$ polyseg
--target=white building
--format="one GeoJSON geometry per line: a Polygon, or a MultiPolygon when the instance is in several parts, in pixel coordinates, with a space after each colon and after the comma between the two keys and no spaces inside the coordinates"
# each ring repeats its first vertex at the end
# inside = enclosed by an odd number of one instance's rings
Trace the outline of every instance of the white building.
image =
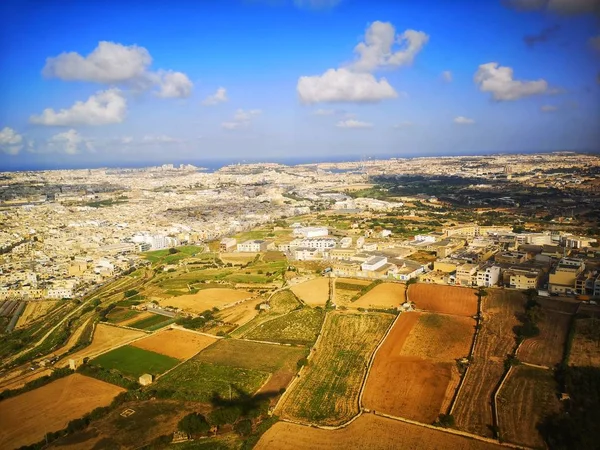
{"type": "Polygon", "coordinates": [[[345,237],[340,240],[340,247],[343,248],[347,248],[351,247],[352,243],[352,238],[350,237],[345,237]]]}
{"type": "Polygon", "coordinates": [[[335,248],[337,243],[336,239],[331,237],[325,238],[324,236],[319,238],[306,238],[299,241],[298,246],[303,247],[313,248],[320,249],[326,249],[335,248]]]}
{"type": "Polygon", "coordinates": [[[300,227],[293,230],[293,234],[296,236],[301,236],[305,238],[312,238],[319,237],[328,236],[328,227],[300,227]]]}
{"type": "Polygon", "coordinates": [[[322,255],[322,251],[314,248],[299,247],[294,250],[294,256],[296,260],[310,260],[321,259],[322,255]]]}
{"type": "Polygon", "coordinates": [[[384,266],[388,261],[387,257],[376,256],[372,256],[365,261],[361,265],[361,270],[365,272],[374,271],[384,266]]]}
{"type": "Polygon", "coordinates": [[[437,240],[438,239],[434,236],[430,235],[415,235],[414,238],[415,241],[420,242],[435,243],[437,240]]]}
{"type": "Polygon", "coordinates": [[[237,243],[237,240],[233,238],[225,238],[220,241],[220,251],[223,252],[229,252],[233,251],[236,247],[237,243]]]}
{"type": "Polygon", "coordinates": [[[237,244],[237,252],[250,252],[255,253],[265,251],[267,250],[267,242],[263,240],[249,240],[242,243],[237,244]]]}
{"type": "Polygon", "coordinates": [[[392,233],[391,230],[390,230],[385,229],[381,231],[381,237],[384,238],[391,236],[392,233]]]}
{"type": "Polygon", "coordinates": [[[476,282],[477,286],[484,287],[490,287],[498,285],[498,280],[499,282],[501,272],[501,268],[497,266],[491,266],[477,271],[477,277],[476,282]]]}
{"type": "Polygon", "coordinates": [[[365,240],[366,239],[362,236],[360,236],[357,240],[356,244],[356,248],[359,249],[361,249],[363,247],[365,240]]]}
{"type": "Polygon", "coordinates": [[[48,299],[55,299],[72,298],[73,294],[73,293],[72,289],[66,288],[55,288],[51,289],[48,289],[46,295],[48,299]]]}

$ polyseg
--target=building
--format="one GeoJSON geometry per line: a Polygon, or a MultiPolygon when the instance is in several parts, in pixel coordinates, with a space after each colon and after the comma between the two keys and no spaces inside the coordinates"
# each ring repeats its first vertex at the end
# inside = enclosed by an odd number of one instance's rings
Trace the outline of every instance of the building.
{"type": "Polygon", "coordinates": [[[249,240],[242,243],[237,244],[237,252],[247,252],[256,253],[266,251],[268,245],[267,241],[261,240],[249,240]]]}
{"type": "Polygon", "coordinates": [[[530,289],[537,289],[542,275],[541,271],[534,269],[528,269],[510,268],[505,271],[503,277],[504,285],[512,288],[525,290],[530,289]]]}
{"type": "Polygon", "coordinates": [[[233,238],[225,238],[220,241],[220,252],[231,252],[235,250],[237,245],[237,240],[233,238]]]}
{"type": "Polygon", "coordinates": [[[321,250],[314,248],[303,247],[299,247],[294,249],[294,256],[296,260],[314,260],[321,259],[323,255],[321,250]]]}
{"type": "Polygon", "coordinates": [[[388,263],[388,259],[386,257],[378,256],[372,256],[365,261],[361,265],[361,270],[364,272],[375,271],[383,266],[388,263]]]}
{"type": "Polygon", "coordinates": [[[340,240],[340,247],[343,248],[347,248],[351,247],[352,243],[352,238],[350,237],[345,237],[340,240]]]}
{"type": "Polygon", "coordinates": [[[501,272],[501,268],[497,266],[488,266],[477,271],[476,282],[477,286],[484,287],[490,287],[498,285],[500,278],[501,272]]]}
{"type": "Polygon", "coordinates": [[[480,267],[476,264],[472,264],[466,263],[467,264],[458,265],[456,271],[456,284],[462,286],[472,286],[476,284],[477,278],[477,272],[480,267]]]}
{"type": "Polygon", "coordinates": [[[500,253],[495,256],[495,260],[497,263],[518,264],[524,263],[528,258],[528,253],[522,252],[512,251],[514,252],[506,252],[500,253]]]}
{"type": "Polygon", "coordinates": [[[146,374],[148,373],[141,375],[138,380],[140,385],[145,386],[150,385],[153,381],[153,376],[150,374],[146,374]]]}
{"type": "Polygon", "coordinates": [[[305,238],[310,238],[328,236],[328,227],[298,227],[293,229],[293,234],[296,236],[301,236],[305,238]]]}
{"type": "Polygon", "coordinates": [[[550,293],[557,294],[570,294],[575,293],[576,281],[579,276],[585,269],[585,265],[581,259],[569,258],[562,258],[556,265],[550,273],[548,289],[550,293]]]}

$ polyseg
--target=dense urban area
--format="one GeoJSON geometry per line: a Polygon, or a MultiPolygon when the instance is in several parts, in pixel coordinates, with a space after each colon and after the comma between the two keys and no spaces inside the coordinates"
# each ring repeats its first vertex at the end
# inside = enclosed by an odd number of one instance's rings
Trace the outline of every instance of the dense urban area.
{"type": "Polygon", "coordinates": [[[159,448],[238,449],[388,448],[491,449],[510,448],[597,449],[600,442],[600,163],[599,155],[559,152],[542,154],[389,159],[288,166],[274,163],[231,165],[212,171],[191,165],[165,165],[147,168],[37,171],[0,173],[0,448],[159,448]]]}

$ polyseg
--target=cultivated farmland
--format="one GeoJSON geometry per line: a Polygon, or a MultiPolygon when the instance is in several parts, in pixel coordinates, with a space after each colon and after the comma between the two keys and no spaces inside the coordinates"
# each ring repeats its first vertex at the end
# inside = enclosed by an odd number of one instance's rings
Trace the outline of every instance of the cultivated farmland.
{"type": "Polygon", "coordinates": [[[313,306],[324,306],[329,298],[329,287],[330,279],[321,277],[322,278],[316,278],[294,286],[291,289],[294,294],[308,305],[313,306]]]}
{"type": "Polygon", "coordinates": [[[131,321],[139,316],[140,312],[133,310],[129,308],[119,307],[115,307],[117,308],[113,308],[107,316],[108,322],[119,324],[126,321],[131,321]]]}
{"type": "Polygon", "coordinates": [[[16,324],[16,328],[24,326],[37,319],[46,315],[50,311],[57,305],[58,301],[32,301],[28,302],[24,310],[18,320],[16,324]]]}
{"type": "Polygon", "coordinates": [[[161,306],[170,306],[194,313],[200,313],[209,309],[216,307],[220,309],[232,304],[248,298],[253,295],[247,291],[231,289],[212,289],[203,289],[194,294],[184,295],[161,300],[160,302],[161,306]]]}
{"type": "Polygon", "coordinates": [[[90,361],[89,365],[98,366],[108,370],[117,370],[127,376],[136,379],[143,374],[148,373],[156,376],[170,369],[179,363],[177,359],[157,353],[128,345],[126,345],[104,354],[90,361]]]}
{"type": "Polygon", "coordinates": [[[324,310],[305,307],[304,308],[292,311],[287,314],[264,323],[257,326],[243,336],[244,338],[258,340],[288,344],[305,345],[312,344],[316,339],[322,325],[325,315],[324,310]]]}
{"type": "Polygon", "coordinates": [[[498,396],[498,403],[499,425],[502,438],[513,443],[536,448],[544,448],[545,444],[537,426],[542,423],[544,418],[560,409],[560,402],[557,395],[558,386],[551,371],[522,365],[522,366],[513,367],[498,396]]]}
{"type": "Polygon", "coordinates": [[[300,304],[296,297],[291,291],[286,289],[275,293],[269,300],[270,309],[262,312],[252,320],[241,326],[232,332],[232,336],[240,337],[247,333],[259,325],[275,318],[279,317],[292,311],[300,306],[300,304]]]}
{"type": "Polygon", "coordinates": [[[566,337],[570,326],[571,316],[563,313],[547,311],[543,311],[542,319],[538,323],[540,334],[534,338],[526,339],[522,344],[518,351],[517,355],[520,360],[528,363],[550,367],[554,367],[561,362],[563,355],[566,337]]]}
{"type": "Polygon", "coordinates": [[[113,398],[124,390],[108,383],[78,374],[73,374],[64,378],[59,379],[39,388],[0,402],[0,448],[16,448],[38,442],[44,438],[45,433],[59,430],[65,427],[69,421],[79,418],[96,408],[110,404],[113,398]]]}
{"type": "Polygon", "coordinates": [[[525,297],[519,292],[490,289],[482,302],[483,318],[482,327],[478,335],[473,361],[469,367],[463,383],[463,387],[457,398],[452,412],[455,417],[458,428],[480,435],[492,437],[492,432],[490,427],[493,423],[491,405],[492,394],[504,371],[504,361],[506,357],[513,349],[515,345],[515,339],[513,329],[522,324],[515,315],[524,313],[525,297]]]}
{"type": "Polygon", "coordinates": [[[181,360],[188,359],[215,342],[218,339],[197,333],[181,330],[169,328],[132,343],[132,346],[164,355],[181,360]]]}
{"type": "Polygon", "coordinates": [[[474,440],[461,436],[449,434],[439,430],[431,429],[371,414],[364,414],[348,426],[337,430],[326,430],[284,422],[278,422],[265,433],[256,446],[254,450],[331,450],[363,449],[376,450],[402,449],[411,450],[425,449],[448,450],[500,450],[504,448],[496,444],[474,440]]]}
{"type": "MultiPolygon", "coordinates": [[[[87,347],[73,354],[69,357],[77,360],[81,360],[87,357],[92,358],[113,348],[130,342],[141,337],[146,336],[146,333],[111,326],[103,324],[97,324],[93,336],[92,343],[87,347]]],[[[58,365],[63,366],[68,364],[67,360],[58,362],[58,365]]]]}
{"type": "Polygon", "coordinates": [[[472,316],[477,314],[477,298],[475,294],[475,290],[470,288],[428,284],[411,284],[408,289],[408,297],[409,301],[414,302],[417,308],[421,310],[465,316],[472,316]]]}
{"type": "Polygon", "coordinates": [[[370,356],[382,338],[394,317],[388,314],[359,314],[331,313],[326,318],[323,334],[313,357],[280,406],[280,415],[285,418],[324,425],[338,425],[347,421],[358,413],[358,396],[370,356]]]}
{"type": "Polygon", "coordinates": [[[460,379],[455,360],[468,355],[474,331],[475,320],[464,317],[409,312],[401,314],[376,356],[365,387],[363,401],[366,408],[430,424],[436,419],[440,413],[445,413],[460,379]]]}
{"type": "Polygon", "coordinates": [[[356,308],[360,307],[365,308],[379,308],[384,309],[391,308],[395,308],[401,305],[405,300],[405,285],[397,283],[383,283],[376,286],[349,306],[356,308]]]}
{"type": "Polygon", "coordinates": [[[159,329],[174,322],[176,320],[170,317],[158,314],[151,314],[151,315],[137,320],[128,324],[129,327],[138,329],[151,331],[159,329]]]}
{"type": "Polygon", "coordinates": [[[569,361],[569,365],[583,367],[587,366],[596,367],[600,367],[600,319],[589,318],[585,319],[577,319],[575,325],[575,336],[573,340],[569,361]]]}
{"type": "Polygon", "coordinates": [[[253,319],[258,313],[256,306],[264,301],[264,299],[259,297],[260,298],[245,301],[232,307],[221,310],[216,314],[217,318],[228,324],[234,324],[238,326],[243,325],[253,319]]]}
{"type": "Polygon", "coordinates": [[[368,280],[363,280],[347,278],[335,278],[335,297],[334,301],[336,305],[348,305],[353,297],[359,293],[363,288],[372,283],[368,280]]]}

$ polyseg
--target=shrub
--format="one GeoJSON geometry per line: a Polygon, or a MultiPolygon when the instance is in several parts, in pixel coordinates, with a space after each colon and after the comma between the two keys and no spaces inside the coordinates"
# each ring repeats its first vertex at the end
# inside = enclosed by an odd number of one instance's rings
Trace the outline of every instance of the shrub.
{"type": "Polygon", "coordinates": [[[178,424],[178,429],[188,435],[188,437],[192,437],[200,435],[206,433],[210,430],[210,426],[205,417],[198,413],[192,413],[187,415],[180,420],[178,424]]]}
{"type": "Polygon", "coordinates": [[[239,419],[242,414],[241,408],[234,406],[228,406],[230,407],[225,407],[214,410],[209,414],[208,420],[211,425],[216,425],[233,424],[239,419]]]}
{"type": "Polygon", "coordinates": [[[168,252],[170,255],[177,254],[179,251],[178,250],[174,248],[170,248],[168,252]]]}
{"type": "Polygon", "coordinates": [[[234,429],[239,435],[243,436],[247,436],[252,433],[252,421],[249,419],[244,419],[235,424],[234,429]]]}

